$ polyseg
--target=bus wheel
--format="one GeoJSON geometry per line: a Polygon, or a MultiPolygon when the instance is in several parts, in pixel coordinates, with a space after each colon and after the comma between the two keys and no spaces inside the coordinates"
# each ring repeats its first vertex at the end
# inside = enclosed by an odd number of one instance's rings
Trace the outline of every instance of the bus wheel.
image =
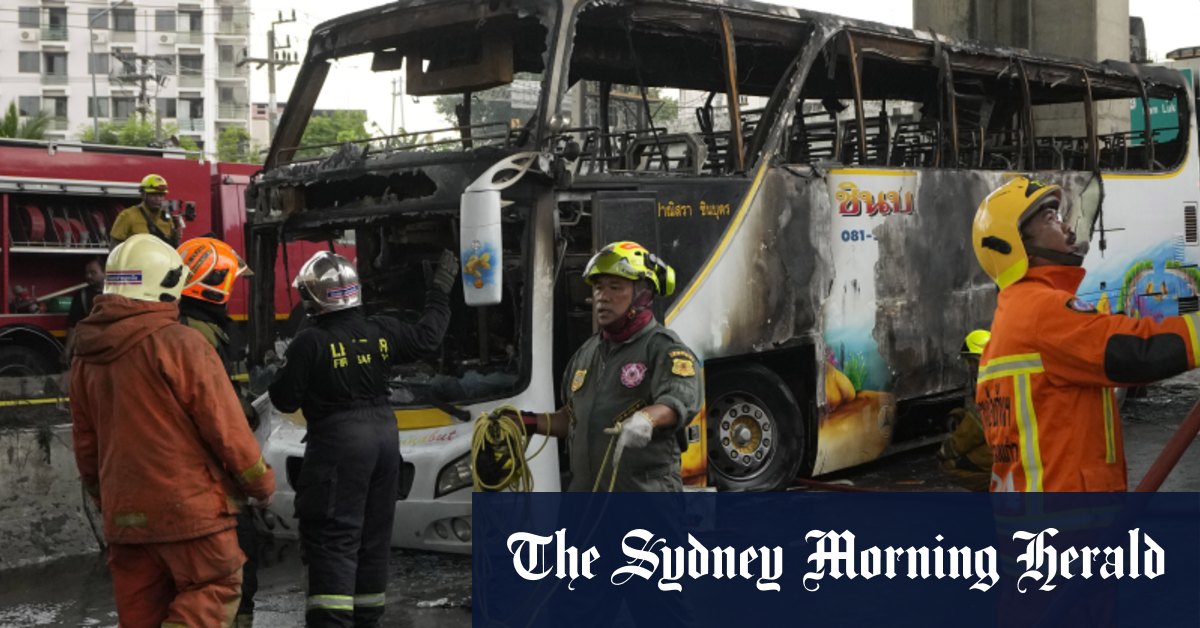
{"type": "Polygon", "coordinates": [[[755,364],[745,364],[706,373],[706,422],[709,464],[718,487],[723,490],[763,491],[787,488],[795,477],[802,462],[806,437],[801,409],[784,382],[771,369],[755,364]]]}

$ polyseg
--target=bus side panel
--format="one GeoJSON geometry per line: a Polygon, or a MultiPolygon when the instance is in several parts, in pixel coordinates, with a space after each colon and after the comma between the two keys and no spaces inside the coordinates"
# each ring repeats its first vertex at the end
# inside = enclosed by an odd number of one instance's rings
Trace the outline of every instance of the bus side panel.
{"type": "Polygon", "coordinates": [[[1093,235],[1090,252],[1085,262],[1088,274],[1079,290],[1080,296],[1101,311],[1155,319],[1195,310],[1200,289],[1200,272],[1196,266],[1200,259],[1200,249],[1196,238],[1187,239],[1186,216],[1190,206],[1193,213],[1198,202],[1196,160],[1190,159],[1178,172],[1162,175],[1104,175],[1105,195],[1104,207],[1105,251],[1099,251],[1099,235],[1093,235]]]}
{"type": "Polygon", "coordinates": [[[800,196],[808,192],[792,184],[796,177],[781,170],[770,170],[765,166],[755,173],[753,182],[743,198],[737,200],[731,220],[697,272],[679,287],[679,295],[666,313],[665,322],[704,360],[744,355],[791,344],[811,333],[816,319],[814,306],[820,287],[817,247],[825,244],[810,234],[811,206],[800,196]]]}
{"type": "MultiPolygon", "coordinates": [[[[783,169],[769,169],[766,164],[753,174],[751,185],[740,198],[734,198],[730,217],[719,237],[701,254],[705,261],[679,285],[679,295],[666,313],[665,321],[706,363],[711,361],[736,367],[740,358],[778,349],[793,348],[818,342],[819,307],[830,280],[829,265],[819,261],[828,257],[830,219],[821,208],[829,206],[825,183],[818,177],[803,178],[783,169]]],[[[793,381],[801,373],[813,373],[813,369],[792,365],[774,365],[773,370],[795,391],[813,390],[809,384],[793,381]]],[[[818,403],[810,395],[796,398],[805,424],[816,424],[812,414],[818,403]]],[[[811,442],[811,433],[803,437],[811,442]]]]}

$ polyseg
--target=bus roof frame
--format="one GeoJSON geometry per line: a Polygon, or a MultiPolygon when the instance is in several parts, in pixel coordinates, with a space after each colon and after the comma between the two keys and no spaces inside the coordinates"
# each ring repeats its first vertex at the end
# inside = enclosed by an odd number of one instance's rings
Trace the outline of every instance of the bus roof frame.
{"type": "MultiPolygon", "coordinates": [[[[901,61],[936,63],[942,54],[949,70],[1001,75],[1052,86],[1065,84],[1089,92],[1089,98],[1123,97],[1136,90],[1144,98],[1169,96],[1188,87],[1176,70],[1112,60],[1097,62],[1017,48],[951,38],[939,34],[747,0],[507,0],[500,10],[539,16],[547,30],[547,41],[557,43],[553,50],[548,45],[543,57],[553,84],[540,95],[539,115],[545,123],[558,110],[569,86],[566,79],[573,43],[555,34],[572,34],[578,12],[591,7],[626,7],[643,14],[683,8],[729,17],[764,17],[814,25],[809,38],[830,42],[838,32],[846,32],[857,48],[853,56],[879,55],[901,61]]],[[[398,22],[422,24],[422,29],[497,15],[489,8],[497,5],[469,0],[404,0],[349,14],[321,23],[315,28],[286,109],[265,165],[268,170],[276,166],[281,152],[294,152],[328,71],[330,59],[377,50],[403,32],[392,27],[398,22]],[[412,12],[419,11],[424,19],[414,20],[412,12]]],[[[1031,105],[1052,102],[1039,97],[1045,92],[1027,92],[1031,105]]],[[[537,124],[536,143],[542,143],[545,124],[537,124]]],[[[746,152],[762,147],[764,138],[755,138],[746,152]]],[[[774,29],[765,27],[754,36],[768,36],[774,29]]],[[[719,37],[721,20],[713,22],[719,37]]]]}

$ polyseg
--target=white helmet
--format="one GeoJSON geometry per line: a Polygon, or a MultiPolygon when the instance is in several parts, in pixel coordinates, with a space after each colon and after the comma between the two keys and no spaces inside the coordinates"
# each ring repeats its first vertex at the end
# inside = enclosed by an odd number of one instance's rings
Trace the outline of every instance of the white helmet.
{"type": "Polygon", "coordinates": [[[353,265],[343,256],[327,251],[318,251],[300,269],[292,285],[300,292],[307,312],[314,316],[361,306],[361,289],[357,272],[353,265]]]}
{"type": "Polygon", "coordinates": [[[154,302],[177,302],[190,272],[175,249],[158,237],[147,234],[135,234],[114,248],[109,254],[106,265],[105,294],[117,294],[134,300],[154,302]]]}

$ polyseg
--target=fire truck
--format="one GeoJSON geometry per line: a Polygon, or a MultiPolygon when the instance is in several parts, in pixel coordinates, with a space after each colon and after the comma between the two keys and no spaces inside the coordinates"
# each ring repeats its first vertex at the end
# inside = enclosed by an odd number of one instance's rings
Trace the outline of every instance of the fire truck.
{"type": "MultiPolygon", "coordinates": [[[[260,167],[256,165],[203,161],[198,154],[174,149],[147,149],[99,145],[2,139],[0,145],[0,295],[0,376],[26,376],[58,372],[63,368],[62,356],[67,314],[73,295],[83,287],[84,265],[90,257],[107,256],[109,249],[108,231],[120,210],[140,202],[139,181],[148,173],[158,173],[170,183],[167,200],[172,211],[185,216],[184,238],[212,235],[230,243],[237,251],[244,251],[244,188],[260,167]]],[[[286,319],[296,299],[287,288],[290,278],[282,277],[286,263],[277,264],[277,317],[286,319]]],[[[247,281],[240,281],[228,307],[234,320],[246,321],[247,281]]],[[[297,266],[321,245],[298,242],[280,254],[283,262],[290,258],[297,266]]]]}

